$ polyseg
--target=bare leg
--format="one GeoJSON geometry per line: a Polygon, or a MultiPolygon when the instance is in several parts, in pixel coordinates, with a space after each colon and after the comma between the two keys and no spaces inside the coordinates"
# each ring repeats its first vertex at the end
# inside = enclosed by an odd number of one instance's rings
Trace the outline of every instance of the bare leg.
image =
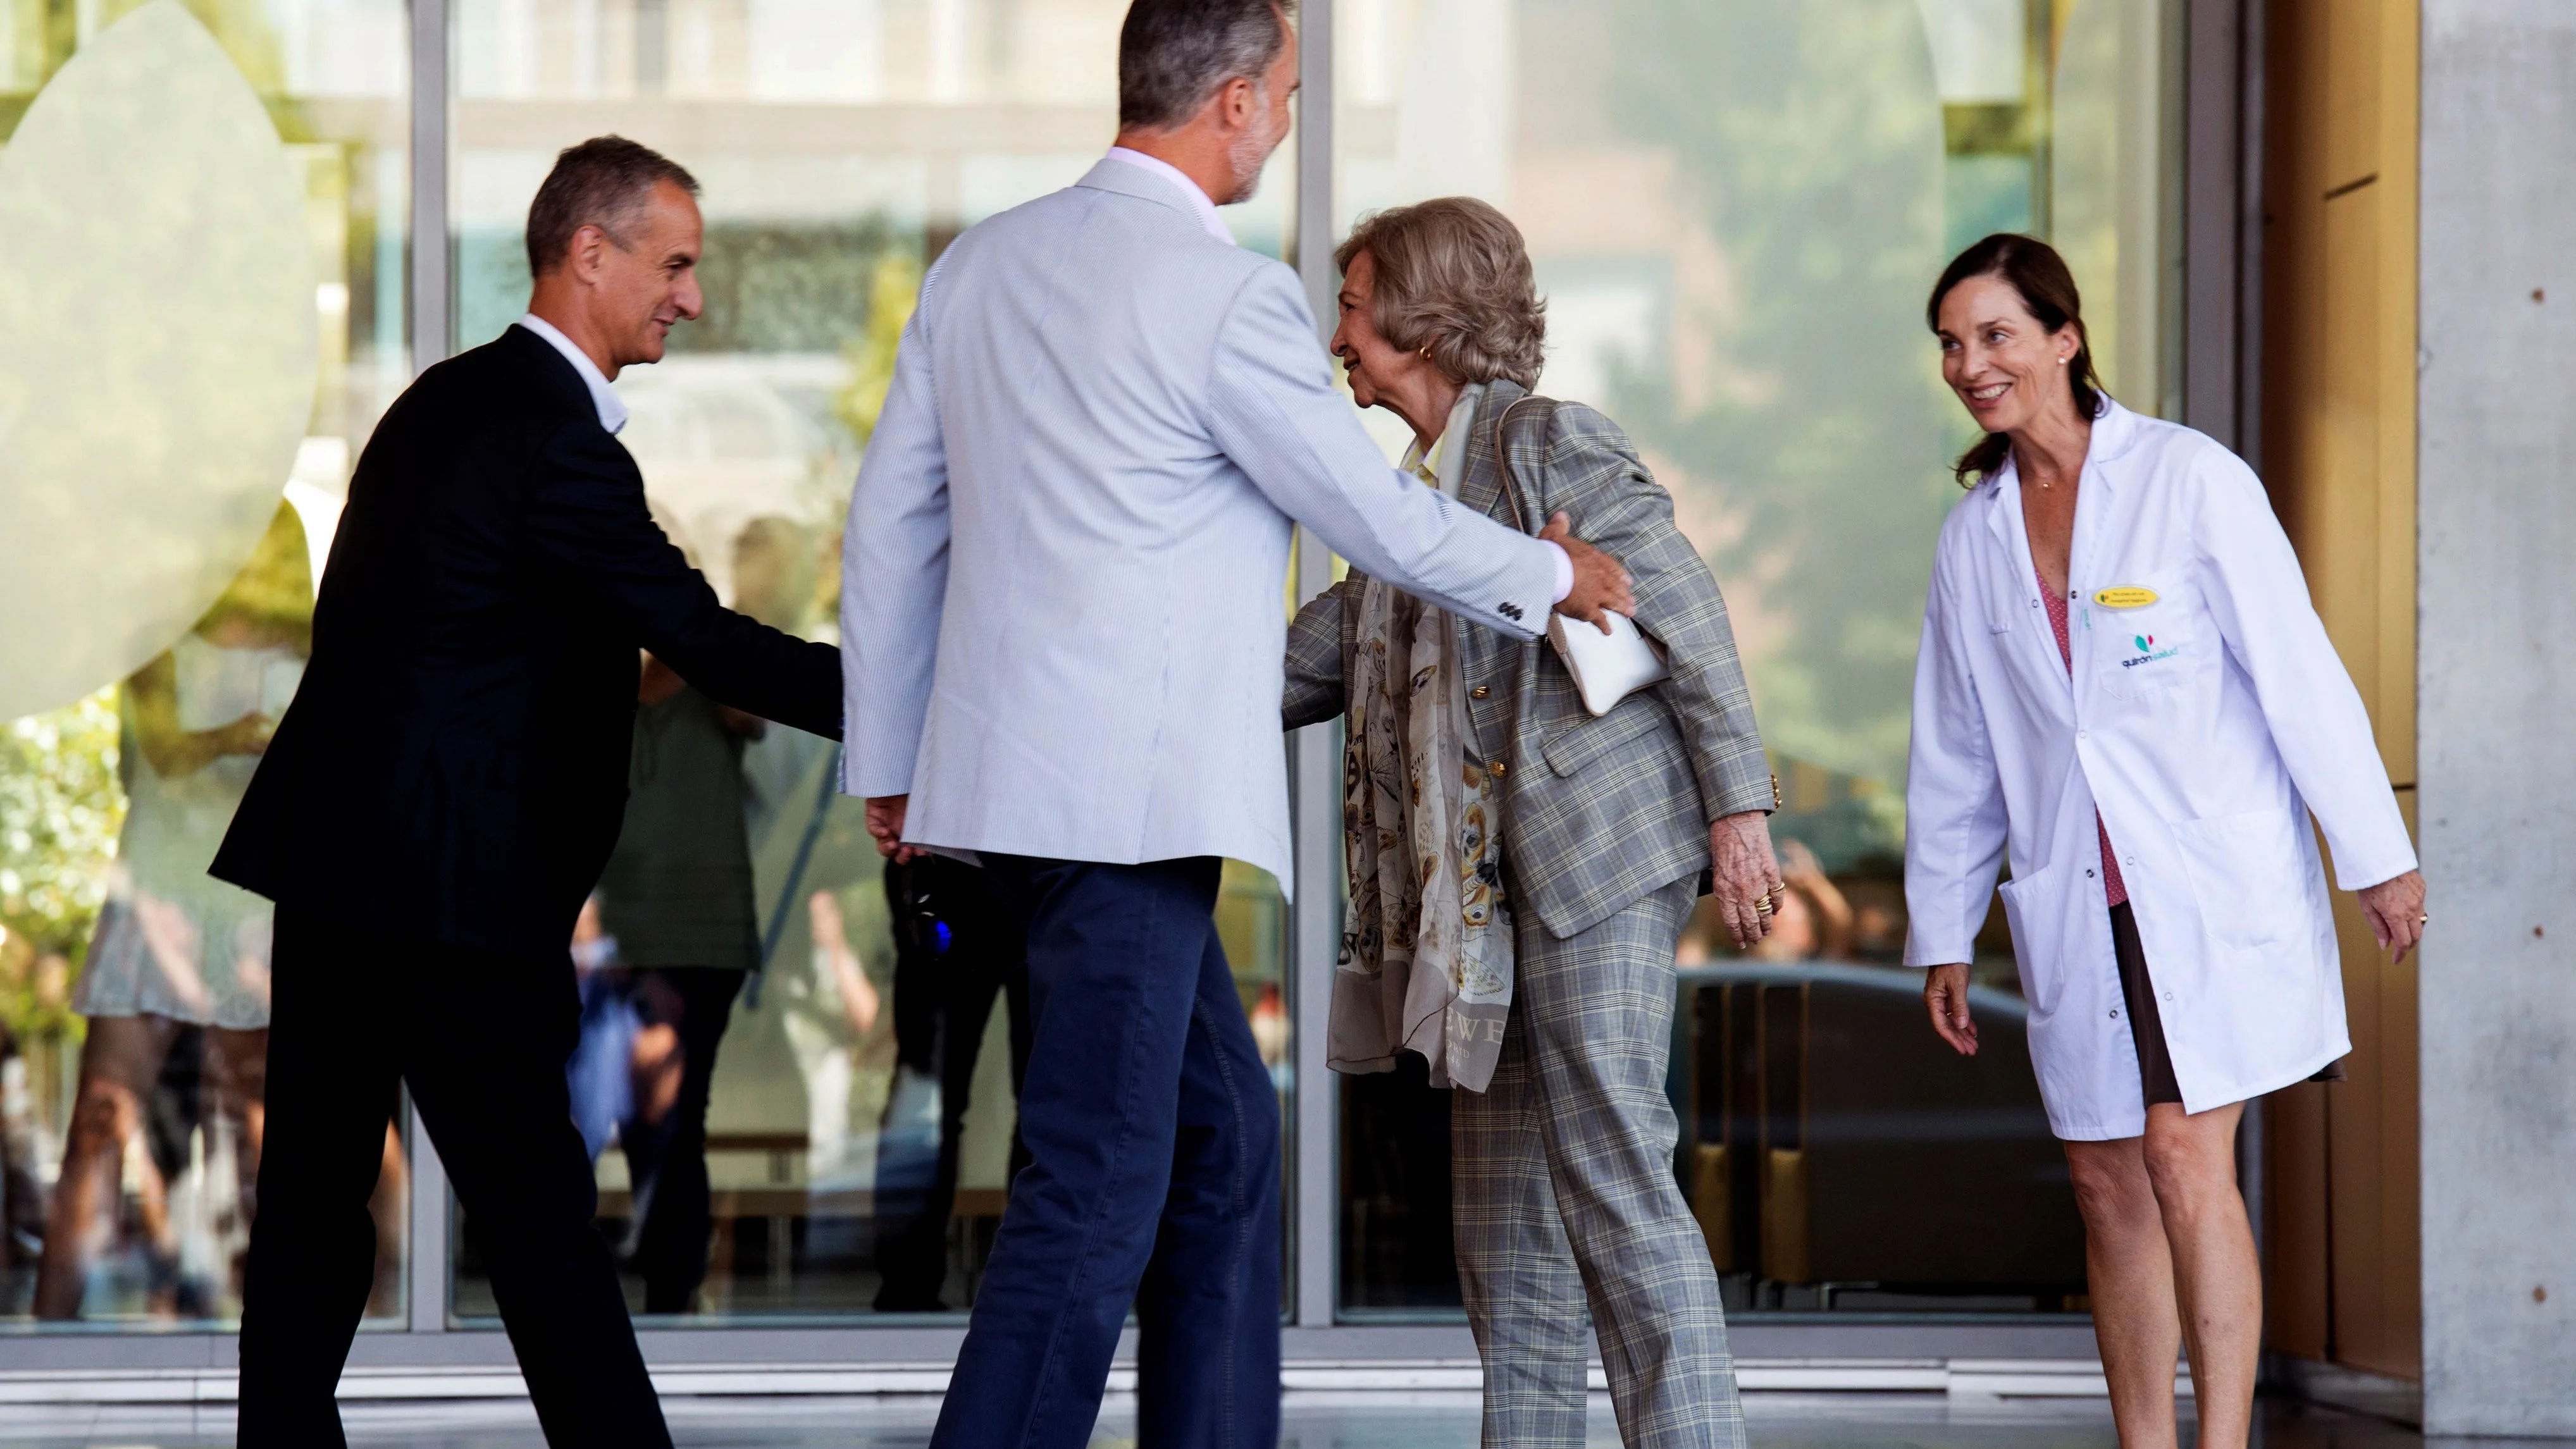
{"type": "Polygon", "coordinates": [[[388,1123],[380,1173],[369,1203],[369,1212],[375,1222],[377,1247],[375,1275],[366,1311],[369,1316],[382,1317],[395,1313],[401,1305],[401,1276],[409,1196],[408,1166],[398,1128],[388,1123]]]}
{"type": "Polygon", "coordinates": [[[2078,1205],[2086,1226],[2088,1278],[2098,1345],[2106,1372],[2119,1440],[2124,1449],[2174,1449],[2178,1443],[2172,1379],[2181,1341],[2172,1255],[2140,1138],[2065,1142],[2078,1205]]]}
{"type": "Polygon", "coordinates": [[[264,1131],[267,1034],[266,1029],[242,1030],[208,1027],[205,1036],[207,1073],[213,1100],[209,1115],[231,1123],[236,1132],[239,1187],[245,1224],[256,1215],[255,1187],[260,1148],[264,1131]]]}
{"type": "MultiPolygon", "coordinates": [[[[91,1018],[81,1060],[79,1090],[67,1133],[64,1160],[51,1207],[33,1311],[39,1319],[65,1320],[79,1317],[89,1262],[98,1242],[114,1232],[126,1142],[142,1128],[143,1110],[179,1028],[167,1019],[147,1016],[111,1017],[91,1018]]],[[[162,1192],[147,1156],[146,1172],[156,1178],[144,1184],[147,1227],[167,1214],[155,1211],[162,1192]]]]}
{"type": "Polygon", "coordinates": [[[2205,1449],[2242,1449],[2248,1442],[2260,1343],[2261,1295],[2258,1257],[2236,1179],[2234,1150],[2241,1103],[2187,1115],[2178,1103],[2149,1106],[2143,1156],[2171,1253],[2182,1335],[2189,1354],[2199,1423],[2198,1442],[2205,1449]]]}
{"type": "MultiPolygon", "coordinates": [[[[211,1026],[205,1029],[204,1054],[208,1128],[219,1121],[231,1126],[234,1145],[235,1190],[244,1244],[255,1220],[257,1168],[264,1127],[267,1033],[265,1029],[241,1030],[211,1026]]],[[[232,1290],[238,1294],[244,1264],[238,1258],[226,1269],[232,1290]]]]}

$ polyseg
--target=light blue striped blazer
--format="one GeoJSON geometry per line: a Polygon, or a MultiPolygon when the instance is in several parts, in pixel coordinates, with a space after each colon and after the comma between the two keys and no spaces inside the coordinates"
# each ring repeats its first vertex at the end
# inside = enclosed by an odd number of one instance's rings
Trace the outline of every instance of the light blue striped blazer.
{"type": "Polygon", "coordinates": [[[1207,235],[1171,181],[1108,159],[1074,186],[994,217],[962,234],[932,268],[900,345],[891,391],[857,478],[845,535],[842,617],[849,794],[910,794],[907,837],[934,846],[1119,863],[1211,854],[1244,859],[1291,883],[1288,811],[1279,724],[1285,623],[1282,594],[1293,518],[1358,566],[1488,627],[1531,638],[1551,607],[1555,563],[1546,546],[1399,477],[1335,389],[1295,273],[1207,235]]]}

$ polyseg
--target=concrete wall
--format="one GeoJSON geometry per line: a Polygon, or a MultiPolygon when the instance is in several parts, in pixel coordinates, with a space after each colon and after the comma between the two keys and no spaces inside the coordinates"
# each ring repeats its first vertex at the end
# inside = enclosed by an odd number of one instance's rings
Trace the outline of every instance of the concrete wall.
{"type": "Polygon", "coordinates": [[[2420,974],[2425,1410],[2429,1432],[2576,1435],[2576,4],[2566,0],[2424,0],[2422,37],[2420,503],[2420,792],[2423,851],[2434,917],[2420,974]]]}

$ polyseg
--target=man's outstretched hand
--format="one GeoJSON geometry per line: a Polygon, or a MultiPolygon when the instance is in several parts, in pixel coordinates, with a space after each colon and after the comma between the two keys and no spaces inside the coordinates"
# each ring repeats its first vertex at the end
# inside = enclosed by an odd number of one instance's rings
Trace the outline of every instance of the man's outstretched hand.
{"type": "Polygon", "coordinates": [[[1570,593],[1555,605],[1556,612],[1593,624],[1605,634],[1611,633],[1604,611],[1633,617],[1636,608],[1629,575],[1617,560],[1571,535],[1569,515],[1561,511],[1553,515],[1538,538],[1564,548],[1573,566],[1574,580],[1570,593]]]}
{"type": "Polygon", "coordinates": [[[899,863],[907,863],[919,857],[922,852],[901,842],[908,804],[908,795],[870,797],[865,804],[865,825],[880,854],[899,863]]]}

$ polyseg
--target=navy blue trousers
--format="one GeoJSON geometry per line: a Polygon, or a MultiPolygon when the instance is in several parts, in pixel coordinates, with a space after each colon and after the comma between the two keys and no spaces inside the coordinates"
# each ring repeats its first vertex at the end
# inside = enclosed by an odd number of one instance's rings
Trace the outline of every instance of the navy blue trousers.
{"type": "Polygon", "coordinates": [[[1078,1449],[1088,1443],[1129,1306],[1139,1319],[1139,1446],[1276,1447],[1279,1433],[1280,1273],[1279,1122],[1276,1102],[1212,921],[1221,863],[1210,857],[1121,866],[985,854],[996,893],[1025,921],[1034,1039],[1019,1104],[1019,1128],[1029,1159],[1012,1188],[932,1443],[936,1449],[1078,1449]]]}

